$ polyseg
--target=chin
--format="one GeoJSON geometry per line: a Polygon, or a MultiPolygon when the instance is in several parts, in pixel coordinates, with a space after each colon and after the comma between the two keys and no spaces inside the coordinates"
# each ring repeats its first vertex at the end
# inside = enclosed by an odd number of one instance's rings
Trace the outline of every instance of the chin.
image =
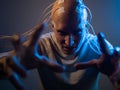
{"type": "Polygon", "coordinates": [[[64,54],[69,55],[74,54],[71,52],[64,52],[64,54]]]}
{"type": "Polygon", "coordinates": [[[64,54],[69,55],[75,54],[75,52],[73,51],[63,51],[64,54]]]}

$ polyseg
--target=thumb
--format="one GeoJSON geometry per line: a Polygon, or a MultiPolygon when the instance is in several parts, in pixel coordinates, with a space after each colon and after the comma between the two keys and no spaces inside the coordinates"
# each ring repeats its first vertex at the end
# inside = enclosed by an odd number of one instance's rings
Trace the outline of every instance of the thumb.
{"type": "Polygon", "coordinates": [[[81,62],[74,65],[74,66],[76,69],[77,70],[82,69],[86,69],[90,67],[94,67],[95,68],[97,64],[97,60],[95,60],[97,59],[86,62],[81,62]]]}

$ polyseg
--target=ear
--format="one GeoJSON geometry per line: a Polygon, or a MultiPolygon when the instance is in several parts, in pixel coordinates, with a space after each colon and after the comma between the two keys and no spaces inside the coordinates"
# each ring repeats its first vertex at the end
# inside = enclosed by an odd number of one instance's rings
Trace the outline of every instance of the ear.
{"type": "Polygon", "coordinates": [[[55,25],[54,21],[51,21],[51,26],[54,31],[55,25]]]}

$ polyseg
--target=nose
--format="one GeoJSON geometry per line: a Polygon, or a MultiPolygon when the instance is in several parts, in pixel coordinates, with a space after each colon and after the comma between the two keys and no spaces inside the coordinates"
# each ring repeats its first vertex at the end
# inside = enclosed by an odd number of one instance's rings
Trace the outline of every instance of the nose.
{"type": "Polygon", "coordinates": [[[73,35],[69,34],[71,35],[67,35],[65,39],[65,44],[68,46],[73,46],[74,42],[74,38],[73,35]]]}

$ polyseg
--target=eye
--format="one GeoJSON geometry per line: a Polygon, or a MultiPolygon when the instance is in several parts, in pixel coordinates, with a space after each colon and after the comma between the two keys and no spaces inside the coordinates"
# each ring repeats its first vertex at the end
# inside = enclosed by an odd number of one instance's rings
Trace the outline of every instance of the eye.
{"type": "Polygon", "coordinates": [[[67,33],[61,30],[62,31],[58,30],[59,35],[63,36],[67,35],[67,33]]]}
{"type": "Polygon", "coordinates": [[[74,32],[74,35],[78,35],[82,34],[83,30],[82,29],[78,29],[78,30],[74,32]]]}
{"type": "Polygon", "coordinates": [[[79,31],[78,34],[82,34],[82,31],[79,31]]]}

